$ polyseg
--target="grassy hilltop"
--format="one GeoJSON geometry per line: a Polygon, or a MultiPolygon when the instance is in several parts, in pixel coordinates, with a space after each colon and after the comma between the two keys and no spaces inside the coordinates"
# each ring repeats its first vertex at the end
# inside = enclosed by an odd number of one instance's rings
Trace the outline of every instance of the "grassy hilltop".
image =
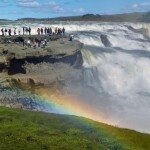
{"type": "Polygon", "coordinates": [[[150,21],[150,12],[134,12],[132,13],[117,14],[109,15],[92,14],[87,14],[80,16],[69,16],[65,17],[49,18],[24,18],[16,20],[17,21],[27,21],[31,22],[42,21],[92,21],[109,22],[144,22],[149,23],[150,21]]]}
{"type": "Polygon", "coordinates": [[[81,16],[68,16],[52,18],[22,18],[15,20],[0,19],[0,24],[5,22],[5,24],[8,23],[15,23],[16,21],[21,22],[19,21],[32,22],[37,22],[42,21],[42,22],[64,21],[92,21],[109,22],[143,22],[150,23],[150,11],[146,12],[134,12],[130,13],[116,14],[108,14],[103,15],[101,14],[85,14],[81,16]]]}
{"type": "Polygon", "coordinates": [[[87,119],[80,117],[71,116],[65,115],[60,115],[37,112],[26,111],[17,109],[13,109],[2,107],[0,107],[0,150],[102,150],[108,150],[106,149],[115,150],[129,149],[138,150],[146,150],[150,149],[150,135],[146,134],[139,133],[131,130],[126,129],[122,129],[114,127],[87,119]]]}

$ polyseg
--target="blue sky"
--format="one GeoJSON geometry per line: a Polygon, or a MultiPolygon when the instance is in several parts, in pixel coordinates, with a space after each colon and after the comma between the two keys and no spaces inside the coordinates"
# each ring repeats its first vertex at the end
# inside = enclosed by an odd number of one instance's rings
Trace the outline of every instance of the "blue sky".
{"type": "Polygon", "coordinates": [[[40,18],[51,17],[65,16],[80,15],[88,13],[101,14],[115,14],[129,12],[150,11],[150,0],[0,0],[0,19],[14,19],[26,17],[40,18]]]}

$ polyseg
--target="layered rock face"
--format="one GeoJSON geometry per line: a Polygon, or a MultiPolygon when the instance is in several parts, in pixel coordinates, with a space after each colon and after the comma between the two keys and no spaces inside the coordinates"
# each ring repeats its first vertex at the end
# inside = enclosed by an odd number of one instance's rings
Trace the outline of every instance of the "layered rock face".
{"type": "Polygon", "coordinates": [[[1,37],[0,40],[0,86],[1,84],[0,93],[0,104],[7,106],[23,108],[28,109],[36,109],[43,106],[38,106],[33,95],[36,88],[46,88],[58,90],[63,89],[63,85],[68,83],[73,81],[71,80],[80,80],[79,78],[82,72],[82,68],[83,60],[81,50],[83,46],[79,41],[69,41],[67,37],[37,36],[31,36],[19,37],[1,37]],[[44,45],[33,47],[34,46],[29,47],[26,43],[23,47],[23,42],[19,39],[24,39],[24,42],[30,39],[31,41],[35,38],[39,38],[41,42],[46,39],[48,45],[44,45]]]}

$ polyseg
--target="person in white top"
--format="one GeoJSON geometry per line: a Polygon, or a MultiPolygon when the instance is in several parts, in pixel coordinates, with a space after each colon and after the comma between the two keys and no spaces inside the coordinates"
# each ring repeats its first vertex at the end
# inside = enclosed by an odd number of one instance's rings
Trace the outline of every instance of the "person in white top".
{"type": "Polygon", "coordinates": [[[31,41],[29,39],[27,42],[28,48],[31,48],[31,41]]]}
{"type": "Polygon", "coordinates": [[[69,41],[73,41],[74,35],[72,33],[69,37],[69,41]]]}

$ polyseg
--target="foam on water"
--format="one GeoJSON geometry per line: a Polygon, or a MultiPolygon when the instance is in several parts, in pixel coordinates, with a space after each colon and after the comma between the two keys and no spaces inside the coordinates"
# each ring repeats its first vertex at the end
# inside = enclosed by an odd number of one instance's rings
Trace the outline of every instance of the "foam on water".
{"type": "MultiPolygon", "coordinates": [[[[89,68],[89,71],[86,73],[90,75],[85,77],[90,78],[92,78],[93,70],[90,69],[97,67],[96,71],[98,76],[99,83],[96,78],[96,82],[101,84],[92,84],[97,91],[100,92],[100,95],[105,95],[104,97],[99,99],[99,105],[102,105],[106,108],[103,110],[110,118],[111,122],[120,126],[128,127],[129,128],[133,128],[137,130],[148,132],[150,131],[150,101],[149,102],[150,96],[150,78],[149,80],[150,72],[149,68],[150,64],[150,59],[142,57],[135,57],[129,54],[124,53],[120,52],[108,53],[104,53],[98,52],[93,54],[88,52],[84,51],[84,58],[85,62],[84,64],[86,68],[89,68]],[[104,98],[106,103],[104,106],[104,98]]],[[[99,107],[98,105],[95,105],[95,109],[99,107]]],[[[91,79],[87,79],[88,82],[91,79]]]]}

